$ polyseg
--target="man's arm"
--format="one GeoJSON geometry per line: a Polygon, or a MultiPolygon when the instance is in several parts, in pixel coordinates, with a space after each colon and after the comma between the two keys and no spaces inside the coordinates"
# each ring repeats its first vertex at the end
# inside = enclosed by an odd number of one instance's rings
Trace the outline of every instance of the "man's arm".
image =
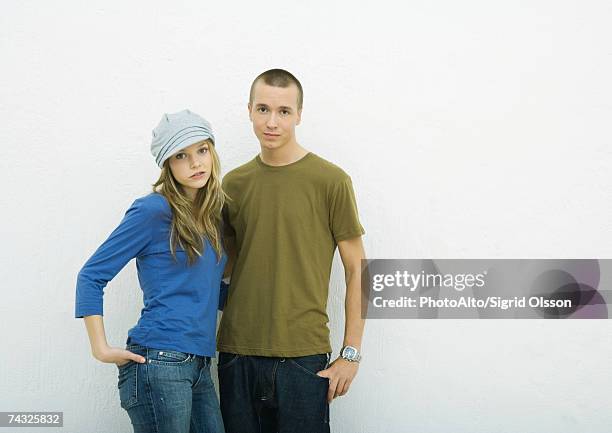
{"type": "Polygon", "coordinates": [[[346,286],[345,307],[345,330],[344,334],[343,347],[349,345],[361,350],[361,345],[365,322],[362,316],[362,303],[367,301],[362,294],[361,285],[362,259],[366,259],[361,236],[355,238],[339,242],[338,246],[341,258],[344,266],[346,286]]]}
{"type": "Polygon", "coordinates": [[[218,311],[223,311],[227,300],[228,293],[231,276],[236,257],[235,240],[234,236],[226,236],[224,239],[224,248],[226,253],[228,257],[224,271],[223,276],[223,280],[221,281],[220,292],[218,307],[218,311]]]}
{"type": "Polygon", "coordinates": [[[236,253],[235,236],[224,236],[224,246],[226,253],[228,257],[224,271],[223,278],[225,279],[231,277],[232,271],[235,263],[236,257],[236,253]]]}
{"type": "MultiPolygon", "coordinates": [[[[354,238],[338,242],[338,247],[344,268],[346,285],[345,308],[345,328],[343,346],[349,345],[361,350],[361,345],[365,321],[362,317],[362,303],[367,301],[363,298],[361,286],[362,259],[366,259],[361,236],[354,238]]],[[[351,362],[339,357],[325,370],[318,372],[319,376],[328,378],[330,382],[328,393],[328,401],[331,402],[335,397],[346,395],[360,365],[356,362],[351,362]]]]}

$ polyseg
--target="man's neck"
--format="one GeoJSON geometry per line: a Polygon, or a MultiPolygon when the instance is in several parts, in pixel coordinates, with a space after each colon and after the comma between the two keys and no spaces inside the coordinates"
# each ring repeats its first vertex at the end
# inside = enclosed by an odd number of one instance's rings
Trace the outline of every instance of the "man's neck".
{"type": "Polygon", "coordinates": [[[273,166],[284,166],[296,162],[305,156],[309,152],[296,142],[289,144],[276,149],[269,149],[262,147],[261,149],[260,158],[265,164],[273,166]]]}

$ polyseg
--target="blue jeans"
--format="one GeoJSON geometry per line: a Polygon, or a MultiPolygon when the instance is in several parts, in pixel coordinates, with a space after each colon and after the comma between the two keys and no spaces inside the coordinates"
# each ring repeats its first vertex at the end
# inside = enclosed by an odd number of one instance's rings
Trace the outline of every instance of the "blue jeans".
{"type": "Polygon", "coordinates": [[[210,373],[211,358],[169,350],[148,348],[137,345],[128,345],[125,349],[145,357],[146,361],[143,365],[132,361],[119,367],[118,383],[121,405],[128,413],[135,433],[223,433],[224,429],[218,401],[210,373]]]}
{"type": "Polygon", "coordinates": [[[329,366],[329,354],[322,354],[288,358],[251,356],[238,355],[223,352],[219,354],[218,369],[221,411],[227,433],[329,433],[329,406],[327,402],[329,380],[315,374],[329,366]]]}

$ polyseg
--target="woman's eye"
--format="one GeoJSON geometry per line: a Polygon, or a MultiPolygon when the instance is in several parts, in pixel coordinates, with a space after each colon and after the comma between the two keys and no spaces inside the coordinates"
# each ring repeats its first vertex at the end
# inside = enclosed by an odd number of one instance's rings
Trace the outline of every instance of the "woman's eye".
{"type": "Polygon", "coordinates": [[[208,152],[208,148],[201,148],[200,151],[201,154],[204,154],[208,152]]]}
{"type": "Polygon", "coordinates": [[[177,159],[184,159],[182,158],[186,155],[183,153],[179,153],[174,157],[177,159]]]}
{"type": "Polygon", "coordinates": [[[282,110],[281,113],[283,116],[289,115],[290,114],[289,111],[285,110],[282,110]]]}

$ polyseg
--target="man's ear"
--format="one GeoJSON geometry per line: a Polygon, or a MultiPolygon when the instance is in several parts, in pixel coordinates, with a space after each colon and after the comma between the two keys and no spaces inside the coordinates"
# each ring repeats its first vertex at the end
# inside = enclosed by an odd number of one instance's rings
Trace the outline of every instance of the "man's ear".
{"type": "Polygon", "coordinates": [[[299,125],[301,121],[301,119],[302,109],[300,108],[297,112],[297,120],[296,125],[299,125]]]}
{"type": "Polygon", "coordinates": [[[248,112],[250,121],[254,120],[252,119],[251,110],[252,106],[250,101],[247,106],[248,108],[248,112]]]}

